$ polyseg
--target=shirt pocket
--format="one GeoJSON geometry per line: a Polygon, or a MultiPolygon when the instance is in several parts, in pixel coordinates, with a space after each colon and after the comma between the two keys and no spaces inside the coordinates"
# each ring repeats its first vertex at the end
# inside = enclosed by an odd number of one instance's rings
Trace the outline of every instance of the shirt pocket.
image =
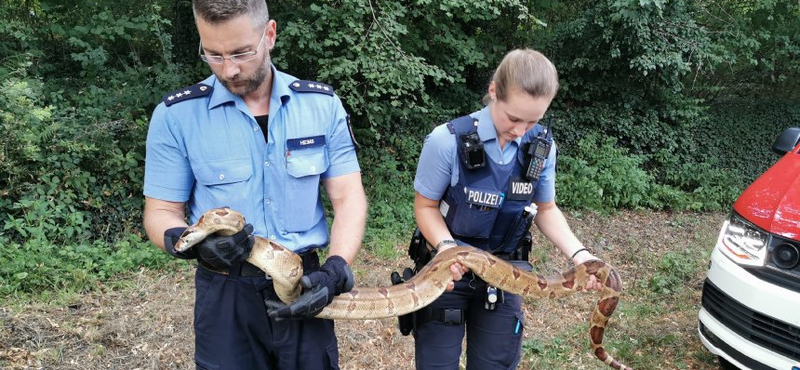
{"type": "Polygon", "coordinates": [[[291,151],[286,158],[286,169],[288,176],[286,177],[285,202],[286,212],[284,213],[285,227],[287,232],[302,232],[307,231],[317,224],[324,215],[322,211],[317,209],[319,202],[319,196],[320,176],[329,168],[329,160],[325,144],[317,146],[304,148],[291,151]]]}
{"type": "Polygon", "coordinates": [[[195,176],[200,190],[197,194],[199,201],[214,207],[241,204],[247,204],[242,202],[253,195],[248,190],[247,184],[253,175],[253,168],[249,158],[236,158],[223,160],[203,162],[198,164],[194,167],[195,176]]]}

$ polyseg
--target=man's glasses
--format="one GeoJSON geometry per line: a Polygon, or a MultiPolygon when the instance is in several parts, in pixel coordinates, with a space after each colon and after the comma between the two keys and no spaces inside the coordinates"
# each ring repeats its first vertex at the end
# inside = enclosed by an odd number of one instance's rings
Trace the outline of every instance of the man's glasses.
{"type": "Polygon", "coordinates": [[[198,52],[201,59],[205,62],[212,64],[223,64],[226,59],[231,61],[237,64],[248,62],[254,59],[258,53],[264,40],[266,33],[263,33],[256,50],[242,53],[234,54],[227,57],[219,55],[206,55],[202,48],[202,41],[199,45],[199,49],[198,52]]]}

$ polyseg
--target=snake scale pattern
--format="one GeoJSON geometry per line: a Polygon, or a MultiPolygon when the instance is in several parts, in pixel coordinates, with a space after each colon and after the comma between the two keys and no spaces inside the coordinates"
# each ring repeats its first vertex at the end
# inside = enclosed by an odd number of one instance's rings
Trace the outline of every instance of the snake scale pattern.
{"type": "MultiPolygon", "coordinates": [[[[591,315],[589,335],[592,353],[600,360],[614,369],[633,370],[609,355],[602,344],[606,326],[618,303],[622,287],[621,279],[612,266],[599,260],[586,261],[565,272],[551,276],[544,276],[524,271],[484,251],[470,247],[456,247],[441,252],[415,276],[404,283],[387,287],[357,287],[349,292],[338,296],[316,317],[332,319],[372,319],[396,317],[419,310],[431,303],[443,293],[452,278],[449,266],[457,262],[468,268],[488,283],[502,290],[524,296],[538,298],[558,298],[583,290],[592,274],[603,286],[599,293],[600,298],[591,315]]],[[[299,281],[303,274],[301,260],[298,255],[275,242],[261,237],[256,237],[254,247],[247,261],[261,269],[273,279],[274,288],[280,299],[286,303],[294,301],[301,293],[299,281]]],[[[187,250],[210,234],[230,235],[242,229],[246,222],[241,214],[228,208],[217,208],[204,213],[197,223],[186,229],[175,247],[177,251],[187,250]]]]}

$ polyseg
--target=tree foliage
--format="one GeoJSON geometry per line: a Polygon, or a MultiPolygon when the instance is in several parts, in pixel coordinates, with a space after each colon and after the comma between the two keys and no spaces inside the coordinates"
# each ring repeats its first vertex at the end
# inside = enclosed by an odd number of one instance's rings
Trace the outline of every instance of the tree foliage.
{"type": "MultiPolygon", "coordinates": [[[[271,17],[278,21],[278,44],[272,58],[279,68],[302,78],[333,84],[351,114],[361,146],[359,156],[371,205],[367,245],[393,244],[412,228],[413,177],[424,136],[437,124],[478,109],[493,70],[506,51],[519,47],[537,47],[554,61],[560,72],[562,88],[551,109],[562,160],[558,202],[565,207],[610,210],[618,207],[714,210],[727,207],[742,185],[770,164],[762,146],[784,126],[800,125],[797,113],[800,61],[800,5],[796,2],[773,0],[540,0],[321,0],[270,0],[271,17]],[[742,141],[742,136],[758,139],[758,147],[727,148],[725,144],[742,141]]],[[[144,141],[149,115],[164,93],[200,80],[210,71],[197,57],[197,40],[189,0],[167,1],[7,0],[0,7],[0,122],[6,134],[0,138],[0,241],[62,245],[89,238],[113,245],[114,240],[140,234],[144,141]]]]}
{"type": "Polygon", "coordinates": [[[723,1],[702,1],[697,15],[698,21],[713,31],[711,35],[713,44],[721,50],[722,57],[704,77],[704,96],[711,100],[717,97],[737,96],[755,101],[761,94],[769,97],[796,98],[800,92],[800,65],[797,61],[800,57],[800,3],[793,1],[771,0],[725,0],[723,1]]]}
{"type": "Polygon", "coordinates": [[[404,236],[413,222],[412,213],[413,191],[411,184],[424,135],[435,125],[478,108],[493,68],[506,51],[524,41],[524,31],[538,28],[526,4],[518,0],[475,1],[467,0],[431,1],[427,0],[405,1],[342,0],[338,1],[279,1],[270,3],[270,13],[278,22],[278,44],[275,51],[277,65],[301,78],[318,79],[334,85],[352,116],[359,141],[365,145],[359,153],[372,203],[368,235],[389,234],[384,240],[404,236]]]}

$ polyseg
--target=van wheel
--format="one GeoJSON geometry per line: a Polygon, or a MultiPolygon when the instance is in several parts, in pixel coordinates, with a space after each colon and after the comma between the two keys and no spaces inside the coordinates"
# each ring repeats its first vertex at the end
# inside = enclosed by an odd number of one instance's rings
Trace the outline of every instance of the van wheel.
{"type": "Polygon", "coordinates": [[[740,370],[739,368],[735,366],[731,363],[721,356],[718,356],[718,360],[721,368],[725,370],[740,370]]]}

